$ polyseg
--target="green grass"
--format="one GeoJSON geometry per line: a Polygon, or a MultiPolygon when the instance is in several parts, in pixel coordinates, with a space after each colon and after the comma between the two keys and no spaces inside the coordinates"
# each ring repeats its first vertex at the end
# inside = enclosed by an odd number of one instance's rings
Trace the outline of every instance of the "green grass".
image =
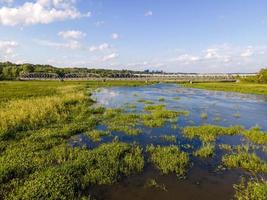
{"type": "Polygon", "coordinates": [[[89,187],[93,184],[110,184],[116,182],[122,176],[126,176],[142,170],[144,165],[144,160],[141,147],[118,142],[105,144],[92,150],[84,148],[71,148],[68,142],[71,137],[77,134],[86,133],[95,141],[99,141],[104,134],[101,132],[92,131],[103,121],[106,113],[104,108],[94,107],[92,106],[94,102],[90,99],[90,92],[100,87],[107,86],[120,86],[124,85],[131,86],[144,85],[143,82],[69,82],[39,82],[35,81],[31,82],[15,82],[0,82],[0,164],[0,199],[67,199],[82,198],[85,189],[89,187]]]}
{"type": "Polygon", "coordinates": [[[200,115],[201,119],[206,120],[208,119],[208,114],[206,113],[201,113],[200,115]]]}
{"type": "Polygon", "coordinates": [[[267,173],[267,163],[263,160],[258,157],[255,153],[250,153],[246,151],[238,151],[237,153],[231,154],[227,154],[222,157],[222,161],[225,166],[229,168],[240,168],[251,172],[260,173],[267,173]]]}
{"type": "Polygon", "coordinates": [[[160,127],[164,125],[167,121],[172,121],[172,122],[177,120],[177,116],[178,117],[181,115],[187,115],[190,113],[186,111],[177,111],[169,110],[165,108],[165,105],[152,105],[150,106],[146,106],[145,105],[144,110],[148,112],[148,114],[143,114],[142,116],[144,125],[151,128],[156,127],[160,127]]]}
{"type": "Polygon", "coordinates": [[[241,179],[241,182],[238,184],[234,185],[235,193],[235,199],[238,200],[265,200],[267,196],[267,181],[265,180],[251,180],[246,183],[244,179],[241,179]]]}
{"type": "Polygon", "coordinates": [[[190,126],[183,128],[183,133],[188,139],[198,138],[205,143],[214,142],[218,136],[223,135],[233,135],[240,134],[243,130],[243,128],[239,126],[224,127],[220,126],[212,125],[204,125],[200,126],[190,126]]]}
{"type": "Polygon", "coordinates": [[[193,153],[196,156],[200,156],[198,157],[205,158],[212,157],[214,154],[215,147],[214,144],[208,143],[206,145],[206,143],[202,145],[200,149],[199,149],[193,153]]]}
{"type": "Polygon", "coordinates": [[[184,178],[185,175],[187,171],[187,168],[189,164],[189,157],[187,153],[181,151],[178,147],[173,145],[164,147],[158,146],[148,145],[150,146],[147,146],[146,150],[150,155],[150,159],[151,161],[163,174],[176,173],[177,177],[180,178],[184,178]]]}
{"type": "Polygon", "coordinates": [[[119,109],[107,109],[105,115],[104,114],[105,120],[104,125],[106,125],[109,131],[115,131],[124,132],[125,134],[132,135],[136,135],[141,134],[141,130],[135,127],[140,123],[140,116],[136,114],[126,113],[123,110],[119,109]]]}
{"type": "Polygon", "coordinates": [[[93,130],[86,133],[86,135],[94,142],[100,142],[102,141],[102,137],[106,136],[110,136],[110,133],[106,131],[97,130],[93,130]]]}
{"type": "Polygon", "coordinates": [[[186,87],[189,87],[203,89],[221,91],[231,92],[246,93],[263,95],[267,95],[267,84],[263,84],[241,83],[232,83],[222,82],[220,83],[199,83],[189,84],[185,84],[186,87]]]}
{"type": "Polygon", "coordinates": [[[176,141],[176,136],[174,135],[162,135],[160,136],[161,140],[169,142],[171,142],[175,143],[176,141]]]}
{"type": "Polygon", "coordinates": [[[249,130],[244,131],[243,134],[243,135],[251,141],[256,144],[265,145],[267,145],[267,132],[263,132],[259,127],[254,127],[249,130]]]}

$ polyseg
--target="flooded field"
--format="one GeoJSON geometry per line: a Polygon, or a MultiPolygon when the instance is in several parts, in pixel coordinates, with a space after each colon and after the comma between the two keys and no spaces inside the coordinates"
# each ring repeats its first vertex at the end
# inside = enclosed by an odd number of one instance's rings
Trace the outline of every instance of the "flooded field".
{"type": "MultiPolygon", "coordinates": [[[[239,183],[242,176],[250,178],[256,176],[262,178],[266,178],[266,172],[264,167],[256,173],[248,167],[243,169],[239,167],[228,169],[222,162],[223,157],[228,153],[227,148],[231,151],[244,147],[247,154],[254,152],[257,157],[266,163],[267,157],[265,143],[252,141],[247,137],[241,134],[226,134],[218,135],[214,138],[210,139],[200,138],[203,136],[194,137],[186,136],[186,132],[185,127],[195,127],[198,131],[197,127],[207,128],[207,132],[211,128],[239,126],[246,131],[253,127],[259,131],[259,126],[263,131],[267,131],[267,97],[252,95],[211,91],[187,88],[174,84],[156,84],[154,85],[139,87],[121,87],[103,88],[94,93],[93,97],[97,102],[97,106],[103,106],[108,109],[114,110],[121,109],[127,115],[144,115],[148,112],[161,106],[166,110],[182,113],[159,124],[148,124],[138,121],[131,121],[119,122],[134,129],[138,129],[138,133],[129,134],[130,131],[114,130],[108,122],[100,124],[97,128],[98,130],[111,132],[108,136],[103,136],[100,142],[94,142],[83,135],[76,137],[77,141],[72,141],[73,145],[81,145],[78,143],[84,143],[90,148],[94,148],[100,144],[116,140],[128,143],[135,143],[141,146],[145,150],[148,145],[173,146],[178,147],[182,152],[186,152],[189,156],[189,160],[186,171],[182,178],[173,173],[163,173],[149,158],[149,151],[145,151],[145,166],[142,173],[122,178],[121,181],[111,186],[95,186],[92,190],[92,194],[99,199],[177,199],[191,200],[196,199],[202,200],[213,199],[223,200],[226,199],[232,199],[234,195],[234,190],[233,185],[239,183]],[[210,153],[202,155],[202,152],[196,153],[198,149],[205,147],[205,145],[213,147],[210,153]]],[[[142,116],[142,120],[147,119],[142,116]]]]}

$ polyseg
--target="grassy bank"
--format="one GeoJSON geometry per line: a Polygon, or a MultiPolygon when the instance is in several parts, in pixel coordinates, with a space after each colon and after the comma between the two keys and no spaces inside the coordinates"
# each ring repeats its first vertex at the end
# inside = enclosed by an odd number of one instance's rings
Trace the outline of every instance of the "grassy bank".
{"type": "Polygon", "coordinates": [[[233,83],[221,82],[219,83],[201,83],[187,84],[183,84],[187,87],[203,89],[219,91],[234,92],[243,93],[256,94],[263,95],[267,95],[267,84],[241,83],[233,83]]]}

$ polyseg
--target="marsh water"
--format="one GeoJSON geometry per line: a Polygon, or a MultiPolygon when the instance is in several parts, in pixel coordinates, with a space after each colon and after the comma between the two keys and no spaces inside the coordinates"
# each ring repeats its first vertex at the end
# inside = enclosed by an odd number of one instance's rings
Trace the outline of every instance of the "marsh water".
{"type": "MultiPolygon", "coordinates": [[[[160,135],[174,135],[178,138],[176,143],[181,149],[188,152],[192,152],[194,148],[198,148],[202,143],[196,139],[190,141],[183,137],[181,130],[182,127],[195,125],[210,124],[225,126],[240,125],[248,129],[256,125],[260,126],[263,130],[267,131],[267,97],[263,96],[211,91],[187,88],[176,84],[156,84],[140,87],[121,87],[103,88],[93,94],[93,98],[97,100],[97,104],[109,108],[124,108],[128,112],[138,113],[142,112],[145,105],[143,100],[154,102],[154,104],[165,104],[167,109],[180,111],[185,110],[191,113],[187,116],[180,116],[175,123],[175,128],[172,123],[166,123],[163,127],[155,128],[142,127],[142,134],[135,136],[130,136],[124,133],[112,132],[112,137],[116,136],[121,141],[131,143],[135,142],[144,147],[148,144],[170,145],[174,142],[167,142],[160,139],[160,135]],[[130,108],[130,105],[135,105],[137,108],[130,108]],[[201,113],[205,113],[205,117],[201,117],[201,113]],[[193,148],[186,148],[191,145],[193,148]]],[[[140,174],[127,177],[122,177],[121,181],[111,186],[98,186],[93,189],[93,194],[99,199],[129,200],[140,199],[157,199],[212,200],[232,199],[234,194],[233,184],[240,182],[240,176],[244,176],[249,175],[242,170],[224,170],[220,169],[222,152],[218,147],[218,144],[226,144],[237,145],[247,142],[240,136],[222,136],[216,139],[216,145],[215,156],[208,159],[203,159],[192,156],[190,158],[192,163],[184,180],[178,180],[175,174],[163,175],[149,163],[146,163],[144,171],[140,174]],[[168,190],[165,191],[146,187],[146,182],[150,179],[155,179],[159,185],[164,184],[168,190]]],[[[87,137],[81,137],[79,141],[87,143],[92,149],[94,145],[87,137]]],[[[267,159],[266,155],[260,151],[256,153],[263,159],[267,159]]],[[[108,142],[113,139],[107,136],[102,142],[108,142]]],[[[97,128],[105,130],[105,126],[101,125],[97,128]]]]}

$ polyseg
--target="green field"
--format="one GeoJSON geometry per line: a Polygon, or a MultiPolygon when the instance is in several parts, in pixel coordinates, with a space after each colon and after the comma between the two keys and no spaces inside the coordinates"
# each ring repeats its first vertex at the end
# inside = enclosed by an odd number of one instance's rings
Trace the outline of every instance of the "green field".
{"type": "Polygon", "coordinates": [[[235,83],[222,82],[218,83],[199,83],[189,84],[185,84],[186,87],[189,87],[203,89],[219,91],[236,92],[243,93],[256,94],[263,95],[267,95],[267,84],[246,83],[235,83]]]}

